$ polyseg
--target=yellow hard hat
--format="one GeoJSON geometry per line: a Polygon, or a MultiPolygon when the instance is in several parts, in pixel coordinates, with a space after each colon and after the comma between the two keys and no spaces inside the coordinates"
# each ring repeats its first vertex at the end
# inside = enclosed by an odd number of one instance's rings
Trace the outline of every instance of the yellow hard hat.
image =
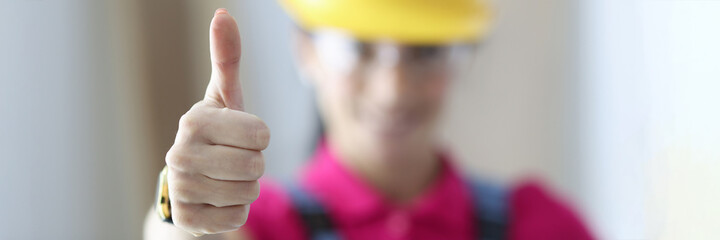
{"type": "Polygon", "coordinates": [[[290,15],[301,27],[311,31],[319,29],[336,29],[344,31],[361,40],[369,40],[388,39],[402,43],[413,44],[440,44],[452,42],[463,42],[476,41],[487,32],[490,19],[489,5],[483,0],[279,0],[290,15]]]}

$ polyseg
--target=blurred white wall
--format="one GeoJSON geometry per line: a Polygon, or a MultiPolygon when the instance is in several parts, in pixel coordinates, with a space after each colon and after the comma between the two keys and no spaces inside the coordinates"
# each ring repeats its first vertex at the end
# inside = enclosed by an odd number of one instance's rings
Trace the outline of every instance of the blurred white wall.
{"type": "Polygon", "coordinates": [[[123,10],[108,11],[113,4],[102,1],[77,0],[73,1],[0,1],[0,165],[0,239],[135,239],[139,237],[140,220],[150,200],[138,191],[138,184],[149,184],[136,177],[142,170],[137,163],[142,155],[144,142],[136,135],[134,118],[140,115],[137,98],[128,90],[133,80],[133,70],[122,57],[128,57],[129,53],[121,53],[131,40],[113,19],[113,14],[123,10]]]}
{"type": "Polygon", "coordinates": [[[649,145],[646,126],[649,122],[649,106],[651,100],[647,88],[653,84],[651,80],[641,76],[643,47],[641,38],[640,8],[637,1],[585,1],[580,9],[581,31],[581,47],[580,51],[582,72],[579,98],[582,116],[580,130],[582,145],[581,151],[583,163],[582,174],[585,184],[582,195],[584,204],[601,236],[610,239],[647,239],[646,226],[646,212],[644,199],[647,182],[647,177],[643,167],[649,145]]]}
{"type": "Polygon", "coordinates": [[[720,30],[717,26],[720,21],[720,1],[694,1],[610,0],[606,1],[583,1],[580,8],[581,43],[580,50],[582,70],[580,92],[581,109],[582,175],[585,183],[582,192],[583,203],[601,236],[607,239],[717,239],[720,235],[717,225],[720,221],[720,174],[720,69],[720,30]]]}

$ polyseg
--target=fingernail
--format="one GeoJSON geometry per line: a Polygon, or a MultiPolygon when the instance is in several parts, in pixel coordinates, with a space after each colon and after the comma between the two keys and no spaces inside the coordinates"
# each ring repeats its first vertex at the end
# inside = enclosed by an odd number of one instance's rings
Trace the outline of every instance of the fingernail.
{"type": "Polygon", "coordinates": [[[222,8],[218,8],[215,13],[215,15],[222,14],[226,14],[228,13],[227,10],[228,9],[222,8]]]}

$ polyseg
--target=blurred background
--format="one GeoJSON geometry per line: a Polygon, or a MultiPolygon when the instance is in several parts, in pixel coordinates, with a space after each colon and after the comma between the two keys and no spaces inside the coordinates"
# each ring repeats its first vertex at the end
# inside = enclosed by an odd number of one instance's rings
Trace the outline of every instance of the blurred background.
{"type": "MultiPolygon", "coordinates": [[[[455,84],[442,129],[444,141],[466,168],[475,174],[508,182],[529,176],[542,179],[573,204],[602,239],[720,239],[720,78],[720,1],[658,0],[496,0],[496,20],[490,37],[484,42],[472,72],[455,84]]],[[[291,22],[275,1],[225,0],[122,0],[0,0],[0,239],[141,239],[143,219],[153,200],[157,174],[174,139],[179,117],[202,96],[209,78],[208,27],[215,8],[226,7],[238,21],[243,41],[242,78],[248,111],[265,119],[274,135],[267,151],[267,176],[288,180],[311,152],[317,125],[311,90],[296,76],[289,42],[291,22]]]]}

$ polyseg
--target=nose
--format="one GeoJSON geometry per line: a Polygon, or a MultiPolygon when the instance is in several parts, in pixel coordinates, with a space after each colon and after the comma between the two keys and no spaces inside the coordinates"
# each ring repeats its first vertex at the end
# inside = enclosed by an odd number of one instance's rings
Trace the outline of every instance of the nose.
{"type": "Polygon", "coordinates": [[[413,75],[407,72],[407,68],[403,67],[401,60],[400,51],[398,48],[388,48],[378,52],[377,59],[377,64],[372,71],[370,85],[368,88],[371,92],[376,103],[382,106],[390,108],[399,104],[412,93],[411,89],[412,85],[407,77],[413,75]]]}
{"type": "Polygon", "coordinates": [[[393,67],[401,64],[401,51],[400,47],[389,43],[386,43],[377,45],[377,60],[376,58],[377,64],[381,67],[393,67]]]}

